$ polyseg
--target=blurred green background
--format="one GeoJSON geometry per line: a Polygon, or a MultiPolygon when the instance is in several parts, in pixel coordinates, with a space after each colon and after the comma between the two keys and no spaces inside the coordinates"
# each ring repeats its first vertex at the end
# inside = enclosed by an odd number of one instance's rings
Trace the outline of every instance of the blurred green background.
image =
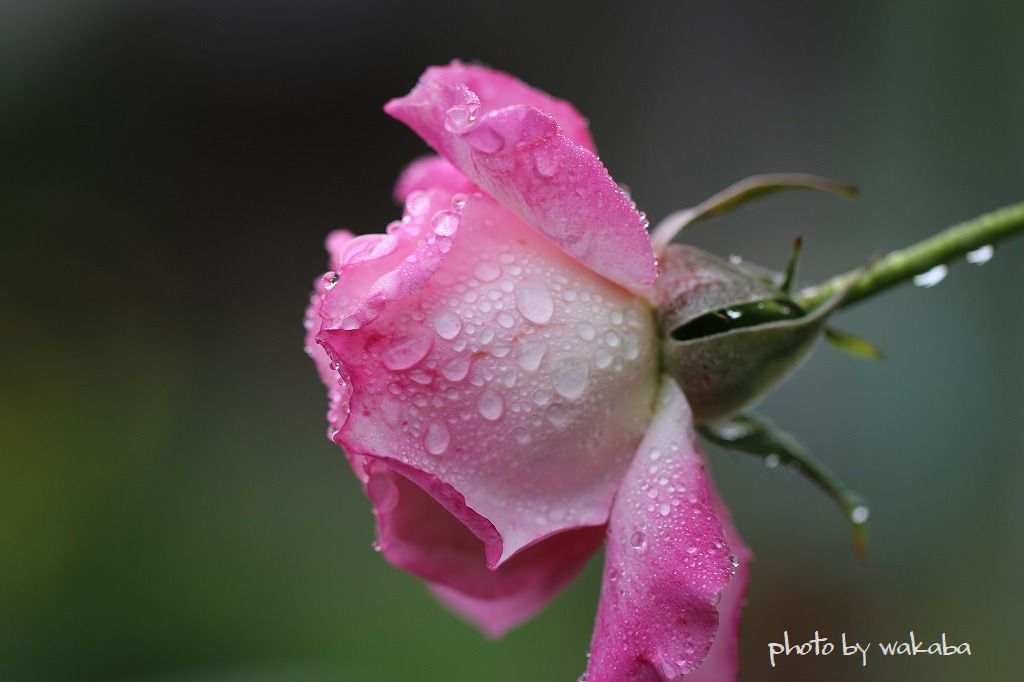
{"type": "MultiPolygon", "coordinates": [[[[755,172],[805,170],[860,184],[863,197],[853,203],[805,193],[779,196],[693,230],[697,244],[780,268],[795,235],[805,235],[804,281],[813,281],[986,210],[1024,198],[1024,4],[1017,2],[821,2],[517,3],[159,2],[38,0],[0,3],[0,536],[0,680],[264,681],[279,680],[572,680],[583,670],[598,590],[599,560],[539,618],[492,644],[435,604],[418,583],[371,552],[372,515],[339,451],[325,440],[325,394],[302,348],[302,313],[313,277],[325,267],[322,238],[333,227],[376,232],[400,214],[389,198],[394,176],[424,146],[381,112],[383,102],[410,89],[422,68],[457,56],[491,63],[574,102],[589,116],[606,165],[654,220],[755,172]]],[[[985,267],[960,265],[934,290],[901,289],[841,315],[839,323],[878,342],[890,359],[877,366],[823,348],[763,406],[872,501],[873,539],[866,565],[854,561],[847,526],[831,503],[794,475],[709,448],[720,486],[757,558],[742,637],[743,680],[1016,680],[1023,668],[1024,406],[1024,240],[1005,244],[985,267]],[[867,669],[840,658],[788,660],[769,670],[766,646],[786,629],[804,640],[814,633],[883,642],[915,633],[930,642],[942,632],[973,645],[972,658],[870,659],[867,669]]]]}

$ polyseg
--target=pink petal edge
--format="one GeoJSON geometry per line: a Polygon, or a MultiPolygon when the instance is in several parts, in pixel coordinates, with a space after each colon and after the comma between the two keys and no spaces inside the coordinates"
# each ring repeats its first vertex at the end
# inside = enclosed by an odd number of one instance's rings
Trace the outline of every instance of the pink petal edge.
{"type": "Polygon", "coordinates": [[[501,87],[494,87],[494,77],[511,78],[503,74],[482,79],[488,86],[475,91],[465,75],[466,67],[456,63],[450,66],[429,68],[409,95],[389,101],[384,110],[408,125],[431,146],[479,186],[570,255],[598,273],[637,294],[648,296],[657,274],[654,255],[646,229],[646,222],[621,188],[613,181],[596,154],[569,138],[553,114],[537,107],[536,97],[523,102],[509,96],[495,97],[494,92],[506,94],[501,87]]]}

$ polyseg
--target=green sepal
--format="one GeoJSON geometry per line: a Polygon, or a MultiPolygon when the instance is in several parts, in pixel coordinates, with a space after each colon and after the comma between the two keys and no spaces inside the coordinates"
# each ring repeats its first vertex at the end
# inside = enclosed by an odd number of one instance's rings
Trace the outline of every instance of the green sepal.
{"type": "Polygon", "coordinates": [[[808,189],[829,192],[847,198],[855,197],[858,191],[854,186],[841,184],[818,176],[803,174],[774,173],[752,176],[736,183],[700,203],[695,207],[675,212],[659,223],[652,234],[652,241],[657,253],[667,246],[686,227],[700,220],[732,210],[747,202],[779,191],[797,189],[808,189]]]}
{"type": "Polygon", "coordinates": [[[825,338],[835,348],[853,356],[883,362],[886,358],[883,352],[873,343],[863,338],[848,332],[832,327],[825,327],[825,338]]]}
{"type": "Polygon", "coordinates": [[[766,418],[749,412],[697,427],[699,433],[710,441],[724,448],[762,457],[768,466],[773,467],[782,464],[797,470],[813,482],[839,505],[852,527],[855,553],[862,561],[866,554],[868,538],[868,508],[860,495],[847,487],[823,464],[818,461],[790,434],[782,430],[766,418]]]}

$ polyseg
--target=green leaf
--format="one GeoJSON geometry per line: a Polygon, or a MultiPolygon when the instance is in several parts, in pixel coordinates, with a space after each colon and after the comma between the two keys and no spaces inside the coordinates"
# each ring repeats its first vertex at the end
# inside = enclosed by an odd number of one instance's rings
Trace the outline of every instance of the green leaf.
{"type": "Polygon", "coordinates": [[[861,496],[848,488],[823,464],[819,462],[790,434],[780,429],[770,421],[753,413],[745,413],[698,427],[698,431],[707,439],[724,448],[762,457],[770,469],[782,464],[798,471],[808,478],[833,499],[842,509],[853,530],[855,552],[861,560],[865,557],[867,546],[867,524],[869,510],[861,496]]]}
{"type": "Polygon", "coordinates": [[[826,340],[837,349],[854,356],[882,362],[886,359],[884,353],[874,344],[863,338],[848,332],[831,327],[827,327],[825,331],[826,340]]]}
{"type": "Polygon", "coordinates": [[[850,199],[858,194],[856,187],[837,183],[822,177],[806,174],[795,174],[777,173],[753,176],[740,181],[707,199],[695,207],[675,212],[659,223],[652,233],[652,240],[656,252],[660,252],[668,244],[687,226],[700,220],[734,209],[747,202],[776,192],[795,189],[808,189],[829,192],[850,199]]]}

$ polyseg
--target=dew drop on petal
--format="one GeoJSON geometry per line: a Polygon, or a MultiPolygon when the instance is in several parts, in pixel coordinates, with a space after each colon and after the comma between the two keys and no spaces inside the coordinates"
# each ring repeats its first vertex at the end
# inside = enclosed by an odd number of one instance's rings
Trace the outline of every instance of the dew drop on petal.
{"type": "Polygon", "coordinates": [[[381,361],[388,370],[399,371],[411,368],[424,359],[432,346],[432,336],[426,333],[416,332],[394,340],[381,354],[381,361]]]}
{"type": "Polygon", "coordinates": [[[520,313],[528,320],[536,324],[545,324],[551,320],[554,312],[554,303],[549,290],[543,283],[535,280],[529,280],[518,285],[515,292],[516,305],[520,313]]]}
{"type": "Polygon", "coordinates": [[[581,338],[588,341],[595,339],[596,332],[592,324],[584,322],[576,325],[576,331],[581,338]]]}
{"type": "Polygon", "coordinates": [[[586,362],[578,358],[571,358],[559,364],[553,376],[553,386],[556,392],[568,399],[574,400],[582,396],[586,389],[588,378],[588,368],[586,362]]]}
{"type": "Polygon", "coordinates": [[[471,361],[469,356],[457,356],[445,364],[440,371],[447,380],[455,382],[463,380],[468,373],[471,361]]]}
{"type": "Polygon", "coordinates": [[[866,522],[870,516],[870,512],[869,508],[863,505],[858,505],[850,512],[850,520],[856,524],[862,524],[866,522]]]}
{"type": "Polygon", "coordinates": [[[558,169],[559,161],[555,154],[548,151],[541,151],[537,153],[534,160],[537,171],[543,177],[550,177],[554,176],[558,169]]]}
{"type": "Polygon", "coordinates": [[[569,417],[565,407],[557,403],[548,408],[546,415],[549,421],[556,426],[563,426],[568,422],[569,417]]]}
{"type": "Polygon", "coordinates": [[[523,369],[531,372],[537,370],[547,350],[547,345],[543,342],[527,342],[519,345],[518,349],[517,358],[518,363],[523,369]]]}
{"type": "Polygon", "coordinates": [[[478,263],[474,269],[474,274],[476,278],[483,282],[490,282],[496,280],[501,274],[501,270],[499,266],[489,261],[485,261],[478,263]]]}
{"type": "Polygon", "coordinates": [[[480,397],[478,404],[478,410],[481,416],[488,420],[493,421],[497,420],[502,416],[504,409],[504,404],[502,399],[498,394],[490,390],[486,390],[480,397]]]}
{"type": "Polygon", "coordinates": [[[450,442],[450,432],[447,426],[440,422],[432,422],[429,426],[424,440],[424,444],[428,453],[437,456],[444,454],[447,450],[450,442]]]}
{"type": "Polygon", "coordinates": [[[458,315],[451,311],[447,310],[442,310],[435,316],[433,321],[434,327],[437,333],[442,339],[449,340],[453,339],[460,333],[462,326],[462,322],[458,315]]]}
{"type": "Polygon", "coordinates": [[[644,545],[646,540],[645,533],[637,531],[632,534],[630,538],[630,542],[631,546],[635,549],[641,549],[644,545]]]}
{"type": "Polygon", "coordinates": [[[669,503],[662,503],[658,509],[660,516],[668,516],[671,511],[671,507],[669,503]]]}

